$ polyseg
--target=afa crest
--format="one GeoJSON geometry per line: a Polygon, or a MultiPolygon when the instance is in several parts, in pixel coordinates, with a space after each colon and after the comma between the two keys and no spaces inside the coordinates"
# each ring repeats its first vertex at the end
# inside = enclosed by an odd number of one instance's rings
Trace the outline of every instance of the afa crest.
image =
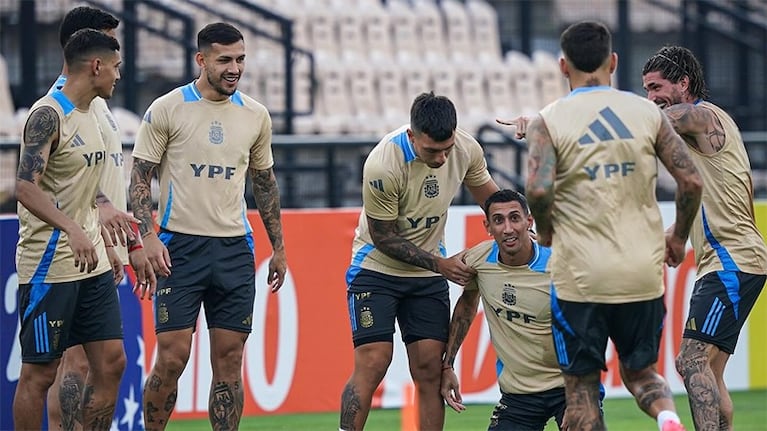
{"type": "Polygon", "coordinates": [[[509,306],[514,306],[516,303],[516,288],[512,284],[508,283],[504,283],[504,287],[502,293],[502,299],[503,303],[509,306]]]}
{"type": "Polygon", "coordinates": [[[360,314],[360,322],[362,327],[364,328],[368,328],[374,325],[374,321],[372,313],[368,307],[363,307],[360,314]]]}
{"type": "Polygon", "coordinates": [[[213,121],[210,126],[209,135],[209,139],[210,143],[219,145],[223,143],[224,139],[224,132],[223,127],[221,123],[217,121],[213,121]]]}
{"type": "Polygon", "coordinates": [[[433,175],[429,175],[424,179],[423,189],[425,197],[430,198],[436,198],[439,194],[439,183],[437,177],[433,175]]]}

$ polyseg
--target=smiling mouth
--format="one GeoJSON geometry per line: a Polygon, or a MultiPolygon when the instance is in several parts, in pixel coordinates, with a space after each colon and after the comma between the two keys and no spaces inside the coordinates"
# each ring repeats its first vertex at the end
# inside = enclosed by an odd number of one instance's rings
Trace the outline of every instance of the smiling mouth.
{"type": "Polygon", "coordinates": [[[228,77],[223,77],[223,80],[230,83],[235,83],[238,81],[239,77],[240,76],[226,76],[228,77]]]}

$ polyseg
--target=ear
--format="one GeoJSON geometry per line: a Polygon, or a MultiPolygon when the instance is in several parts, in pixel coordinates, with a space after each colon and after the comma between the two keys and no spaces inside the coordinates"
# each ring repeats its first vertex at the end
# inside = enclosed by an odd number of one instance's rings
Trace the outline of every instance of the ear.
{"type": "Polygon", "coordinates": [[[617,67],[618,63],[618,57],[617,53],[613,52],[610,57],[610,74],[614,73],[617,67]]]}
{"type": "Polygon", "coordinates": [[[689,89],[690,85],[690,81],[689,76],[685,75],[680,79],[681,80],[677,83],[680,85],[683,92],[687,92],[689,89]]]}
{"type": "Polygon", "coordinates": [[[569,74],[568,65],[566,60],[564,57],[560,57],[559,62],[559,67],[562,74],[564,76],[569,79],[569,74]]]}
{"type": "Polygon", "coordinates": [[[97,57],[91,60],[91,65],[92,73],[96,76],[98,76],[101,68],[102,62],[101,58],[97,57]]]}
{"type": "Polygon", "coordinates": [[[490,224],[486,217],[484,220],[483,218],[483,224],[488,234],[488,235],[492,236],[492,234],[490,230],[490,224]]]}
{"type": "Polygon", "coordinates": [[[204,57],[202,53],[198,51],[195,55],[195,62],[197,63],[198,67],[203,68],[205,65],[205,61],[204,57]]]}

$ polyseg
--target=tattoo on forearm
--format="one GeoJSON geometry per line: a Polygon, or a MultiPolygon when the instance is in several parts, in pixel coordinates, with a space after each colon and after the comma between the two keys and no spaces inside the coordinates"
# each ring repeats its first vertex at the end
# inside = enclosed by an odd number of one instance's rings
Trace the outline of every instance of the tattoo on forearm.
{"type": "Polygon", "coordinates": [[[17,174],[17,178],[35,183],[42,175],[44,171],[48,154],[44,152],[52,152],[52,141],[58,136],[59,128],[59,121],[58,116],[53,108],[44,106],[32,112],[25,125],[24,138],[24,148],[20,158],[17,174]]]}
{"type": "Polygon", "coordinates": [[[445,361],[452,366],[454,364],[458,351],[468,332],[476,315],[478,303],[478,291],[464,291],[455,306],[449,329],[449,339],[446,354],[445,361]]]}
{"type": "Polygon", "coordinates": [[[360,397],[354,385],[349,382],[344,389],[342,394],[340,420],[340,428],[346,431],[356,431],[355,422],[356,416],[360,413],[361,407],[360,397]]]}
{"type": "Polygon", "coordinates": [[[131,206],[135,217],[141,221],[139,225],[139,231],[142,236],[154,231],[153,204],[151,193],[151,182],[157,171],[158,164],[140,159],[134,159],[133,167],[131,173],[131,182],[129,191],[131,206]]]}
{"type": "Polygon", "coordinates": [[[438,273],[437,261],[434,255],[418,247],[398,234],[397,220],[385,221],[379,220],[367,217],[370,234],[377,249],[388,256],[406,263],[438,273]]]}
{"type": "Polygon", "coordinates": [[[209,401],[209,413],[212,426],[215,431],[225,431],[238,429],[244,401],[244,395],[239,382],[216,382],[212,390],[209,401]]]}
{"type": "Polygon", "coordinates": [[[281,219],[281,213],[279,191],[278,185],[273,170],[274,169],[260,170],[249,168],[250,175],[252,179],[253,193],[259,212],[261,218],[268,236],[272,245],[273,250],[280,250],[284,248],[281,219]]]}
{"type": "Polygon", "coordinates": [[[536,118],[529,124],[527,132],[527,139],[530,146],[530,152],[528,160],[528,178],[526,188],[528,196],[528,202],[531,212],[534,217],[538,231],[550,234],[552,229],[550,215],[554,199],[554,182],[556,174],[556,155],[546,126],[540,118],[536,118]]]}

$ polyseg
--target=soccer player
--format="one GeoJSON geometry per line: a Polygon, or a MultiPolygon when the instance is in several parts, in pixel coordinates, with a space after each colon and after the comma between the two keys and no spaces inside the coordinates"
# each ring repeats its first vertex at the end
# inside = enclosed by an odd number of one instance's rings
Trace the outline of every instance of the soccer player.
{"type": "Polygon", "coordinates": [[[255,262],[251,227],[247,221],[244,194],[247,174],[252,178],[255,199],[274,253],[270,261],[267,282],[272,292],[277,292],[285,279],[286,261],[281,222],[278,187],[274,173],[271,146],[271,120],[265,107],[236,89],[245,65],[245,45],[241,32],[227,23],[213,23],[204,27],[197,35],[198,51],[195,58],[201,72],[197,79],[156,99],[147,110],[136,138],[130,191],[133,212],[141,221],[140,228],[147,257],[161,277],[154,298],[154,305],[158,352],[156,361],[144,387],[144,424],[147,429],[159,430],[165,428],[174,406],[178,389],[178,380],[189,358],[192,338],[201,304],[205,306],[206,318],[210,332],[212,382],[209,399],[209,416],[213,430],[237,429],[242,414],[244,399],[241,370],[244,345],[251,330],[255,291],[255,262]],[[159,176],[160,186],[159,213],[159,236],[155,233],[150,183],[156,172],[159,176]]]}
{"type": "MultiPolygon", "coordinates": [[[[55,381],[48,392],[47,407],[49,426],[59,426],[66,430],[83,428],[79,420],[80,400],[87,370],[87,359],[81,344],[66,350],[63,355],[55,381]]],[[[126,212],[127,192],[123,170],[123,157],[121,140],[117,124],[105,100],[96,96],[91,103],[91,111],[97,116],[107,151],[107,156],[100,183],[100,189],[109,199],[103,198],[99,201],[100,215],[106,218],[120,216],[126,212]]],[[[115,235],[123,235],[122,230],[108,232],[106,227],[102,227],[109,260],[115,275],[115,284],[119,287],[124,274],[123,267],[129,263],[129,249],[133,250],[130,254],[130,260],[137,275],[137,288],[154,289],[156,282],[156,278],[141,248],[140,237],[136,234],[127,238],[127,245],[115,235]]],[[[59,38],[62,48],[76,31],[87,28],[98,30],[115,38],[115,29],[120,23],[113,15],[98,9],[82,5],[69,11],[62,20],[59,30],[59,38]]],[[[49,91],[49,94],[62,88],[69,73],[65,62],[59,77],[49,91]]],[[[122,300],[131,300],[127,291],[122,300]]]]}
{"type": "Polygon", "coordinates": [[[444,362],[441,389],[442,396],[450,407],[459,412],[464,410],[457,377],[453,365],[458,351],[476,315],[481,297],[491,335],[491,339],[499,361],[499,384],[502,396],[490,419],[488,430],[543,430],[549,419],[553,417],[561,429],[566,405],[564,381],[555,356],[551,325],[549,262],[552,250],[534,242],[530,235],[533,219],[523,195],[511,190],[501,190],[490,196],[483,207],[487,219],[482,222],[493,239],[484,241],[468,250],[465,256],[466,264],[477,271],[477,275],[467,283],[454,308],[444,362]]]}
{"type": "Polygon", "coordinates": [[[461,259],[461,254],[445,258],[443,239],[448,207],[464,184],[480,206],[498,188],[488,172],[482,148],[470,134],[458,128],[455,106],[448,98],[424,92],[413,101],[409,123],[386,135],[369,154],[363,169],[363,208],[353,244],[353,257],[346,275],[348,303],[354,347],[354,370],[343,391],[341,401],[340,428],[348,431],[362,429],[369,413],[373,392],[384,376],[392,358],[395,317],[399,323],[419,401],[419,423],[422,430],[442,429],[444,421],[444,403],[440,394],[441,362],[445,347],[450,316],[447,279],[463,286],[473,275],[473,271],[461,259]]]}
{"type": "Polygon", "coordinates": [[[663,108],[674,128],[685,140],[704,182],[702,205],[690,232],[697,268],[697,278],[692,295],[679,356],[676,361],[677,370],[683,376],[696,429],[732,430],[733,425],[733,406],[723,376],[728,359],[734,352],[740,331],[763,288],[767,272],[767,248],[755,222],[753,204],[753,186],[749,159],[737,125],[725,111],[705,99],[707,94],[702,68],[692,52],[680,46],[668,46],[661,49],[647,61],[643,69],[643,82],[648,98],[663,108]]]}
{"type": "Polygon", "coordinates": [[[561,36],[560,45],[564,55],[559,64],[573,91],[569,95],[546,106],[527,126],[526,138],[530,148],[526,194],[535,222],[539,242],[552,247],[551,277],[554,290],[552,298],[553,331],[558,361],[565,377],[567,408],[564,421],[570,429],[605,429],[598,408],[599,371],[606,369],[605,350],[609,338],[613,340],[620,359],[620,373],[626,387],[636,399],[640,409],[657,421],[659,429],[666,431],[682,429],[668,384],[655,369],[665,313],[663,277],[663,261],[675,267],[684,259],[686,241],[700,202],[702,182],[684,143],[658,107],[644,98],[610,88],[610,78],[617,64],[617,55],[612,52],[610,31],[600,22],[581,22],[568,27],[561,36]],[[677,182],[675,228],[664,238],[663,226],[655,195],[658,157],[677,182]]]}
{"type": "Polygon", "coordinates": [[[63,51],[70,76],[62,89],[45,96],[34,104],[25,126],[16,186],[20,227],[17,254],[21,329],[22,367],[13,405],[15,428],[21,430],[40,430],[46,393],[54,381],[58,365],[64,349],[82,343],[87,359],[89,372],[86,377],[81,404],[82,425],[89,429],[107,430],[111,424],[118,387],[125,366],[120,311],[114,280],[101,231],[96,203],[100,180],[107,156],[99,124],[90,109],[94,97],[110,98],[119,76],[120,57],[118,41],[96,30],[85,29],[73,34],[63,51]]]}

